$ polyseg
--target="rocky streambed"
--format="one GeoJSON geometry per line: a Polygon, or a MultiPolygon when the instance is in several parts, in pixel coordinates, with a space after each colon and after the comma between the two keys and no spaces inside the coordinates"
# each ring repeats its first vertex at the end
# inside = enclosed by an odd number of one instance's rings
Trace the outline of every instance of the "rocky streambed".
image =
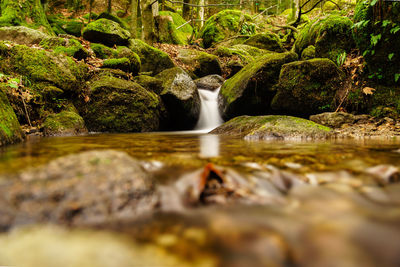
{"type": "Polygon", "coordinates": [[[105,134],[70,137],[34,138],[22,144],[1,148],[0,160],[0,264],[20,266],[377,266],[398,266],[400,245],[399,171],[400,143],[397,139],[376,139],[294,140],[244,139],[227,135],[160,133],[146,134],[105,134]]]}

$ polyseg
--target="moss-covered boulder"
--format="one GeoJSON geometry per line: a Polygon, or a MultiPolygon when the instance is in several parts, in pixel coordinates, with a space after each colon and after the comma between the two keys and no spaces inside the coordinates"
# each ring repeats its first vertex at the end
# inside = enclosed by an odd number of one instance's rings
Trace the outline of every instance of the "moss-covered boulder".
{"type": "Polygon", "coordinates": [[[222,115],[225,120],[241,115],[254,115],[265,114],[270,111],[270,103],[275,94],[274,86],[278,81],[280,72],[282,65],[296,60],[298,56],[294,53],[289,52],[285,53],[277,53],[269,54],[246,66],[231,78],[226,81],[220,90],[219,99],[219,108],[222,115]]]}
{"type": "Polygon", "coordinates": [[[20,125],[14,112],[2,87],[4,87],[0,83],[0,146],[11,144],[22,141],[23,139],[23,134],[20,125]]]}
{"type": "Polygon", "coordinates": [[[209,54],[205,52],[200,51],[191,49],[180,49],[177,58],[184,63],[188,67],[187,71],[195,75],[191,76],[200,78],[208,75],[215,74],[221,75],[222,71],[220,63],[217,56],[209,54]]]}
{"type": "Polygon", "coordinates": [[[220,46],[216,49],[215,54],[221,57],[229,57],[236,56],[240,59],[240,63],[243,65],[247,65],[247,64],[252,62],[258,58],[266,55],[267,54],[273,53],[273,52],[248,45],[242,44],[237,44],[230,47],[228,47],[220,46]]]}
{"type": "Polygon", "coordinates": [[[337,63],[337,58],[345,53],[349,53],[355,45],[352,36],[352,29],[353,23],[349,18],[337,15],[332,15],[322,19],[317,19],[310,22],[301,30],[294,44],[293,49],[297,54],[301,55],[304,49],[311,45],[315,45],[315,57],[322,58],[328,58],[337,63]]]}
{"type": "Polygon", "coordinates": [[[45,136],[62,136],[75,135],[87,133],[87,129],[86,129],[83,118],[77,113],[73,111],[63,111],[56,114],[52,114],[46,117],[45,121],[42,125],[43,131],[45,136]]]}
{"type": "Polygon", "coordinates": [[[91,81],[90,86],[90,101],[81,107],[86,126],[91,131],[104,132],[145,132],[158,130],[160,123],[159,119],[160,113],[160,100],[157,95],[145,89],[136,83],[104,75],[98,79],[91,81]]]}
{"type": "Polygon", "coordinates": [[[119,58],[107,59],[103,61],[103,65],[102,67],[104,68],[119,69],[125,72],[130,72],[130,64],[131,64],[129,59],[124,57],[125,58],[119,58]]]}
{"type": "Polygon", "coordinates": [[[117,23],[123,28],[129,30],[129,25],[120,18],[111,14],[107,12],[103,12],[94,18],[93,17],[91,18],[96,20],[103,19],[107,19],[113,21],[117,23]]]}
{"type": "Polygon", "coordinates": [[[42,40],[47,38],[50,36],[38,30],[33,29],[23,26],[10,26],[8,27],[0,27],[0,41],[10,41],[18,44],[29,45],[39,44],[42,40]]]}
{"type": "Polygon", "coordinates": [[[70,56],[80,60],[85,58],[88,57],[89,53],[78,40],[74,39],[70,39],[57,37],[47,37],[49,38],[45,38],[38,44],[41,46],[45,49],[51,49],[55,52],[58,53],[62,53],[68,56],[70,56]]]}
{"type": "Polygon", "coordinates": [[[163,82],[161,79],[154,77],[146,75],[140,75],[135,77],[134,76],[134,81],[140,85],[144,88],[145,88],[152,91],[158,95],[163,91],[163,82]]]}
{"type": "Polygon", "coordinates": [[[375,1],[365,0],[367,1],[357,1],[354,17],[354,28],[353,35],[356,42],[357,46],[361,51],[367,64],[367,67],[370,73],[370,77],[374,78],[383,84],[395,84],[400,85],[400,7],[398,3],[394,2],[385,2],[385,8],[383,12],[379,11],[381,7],[377,7],[378,3],[375,1]]]}
{"type": "Polygon", "coordinates": [[[108,47],[102,44],[96,43],[92,43],[91,42],[90,47],[98,58],[105,59],[110,58],[114,58],[118,56],[118,54],[116,50],[108,47]]]}
{"type": "Polygon", "coordinates": [[[224,10],[209,18],[205,23],[204,27],[200,33],[200,36],[203,40],[203,45],[207,48],[227,38],[237,35],[251,35],[255,33],[255,25],[252,21],[250,16],[238,10],[224,10]]]}
{"type": "Polygon", "coordinates": [[[100,19],[95,21],[88,24],[83,30],[83,37],[87,40],[92,42],[101,43],[111,47],[115,45],[127,45],[130,37],[130,32],[122,28],[119,24],[113,21],[106,19],[100,19]]]}
{"type": "Polygon", "coordinates": [[[66,33],[77,37],[81,37],[82,33],[82,31],[85,25],[82,21],[73,20],[66,22],[66,23],[63,29],[66,33]]]}
{"type": "Polygon", "coordinates": [[[266,32],[264,33],[256,34],[245,41],[244,44],[247,45],[271,51],[278,52],[283,52],[285,51],[279,38],[278,35],[271,32],[266,32]]]}
{"type": "Polygon", "coordinates": [[[196,85],[191,78],[185,71],[178,67],[176,67],[163,71],[155,77],[163,81],[163,90],[160,95],[164,103],[170,119],[170,128],[176,130],[184,130],[193,129],[198,120],[200,111],[200,99],[196,85]]]}
{"type": "Polygon", "coordinates": [[[116,49],[118,59],[127,58],[129,61],[129,68],[128,72],[132,73],[132,75],[137,76],[141,68],[141,62],[140,58],[137,54],[127,47],[121,46],[116,49]]]}
{"type": "Polygon", "coordinates": [[[6,43],[0,42],[0,71],[6,74],[13,74],[22,75],[28,78],[32,83],[43,82],[53,85],[67,92],[78,92],[82,87],[83,82],[87,75],[88,71],[88,67],[83,62],[77,63],[71,58],[62,54],[28,47],[23,45],[17,45],[13,46],[6,43]]]}
{"type": "Polygon", "coordinates": [[[306,49],[305,48],[301,54],[301,60],[307,60],[315,58],[315,46],[312,45],[308,46],[306,49]]]}
{"type": "Polygon", "coordinates": [[[335,108],[334,103],[334,99],[337,91],[340,87],[343,78],[343,74],[331,60],[318,58],[310,60],[293,62],[283,65],[279,78],[279,82],[276,87],[277,92],[272,101],[271,106],[273,110],[281,114],[289,114],[303,116],[320,113],[324,111],[330,111],[335,108]]]}
{"type": "Polygon", "coordinates": [[[249,140],[270,140],[279,139],[283,140],[300,139],[323,139],[331,137],[332,133],[330,128],[321,125],[305,119],[290,116],[272,115],[268,115],[266,116],[243,116],[237,117],[225,123],[211,132],[213,134],[229,135],[243,138],[249,140]]]}
{"type": "Polygon", "coordinates": [[[129,48],[137,54],[140,58],[141,63],[141,67],[140,72],[150,72],[155,75],[167,69],[172,68],[175,66],[168,54],[143,42],[143,41],[136,39],[131,39],[129,46],[129,48]]]}
{"type": "Polygon", "coordinates": [[[191,36],[193,32],[193,27],[189,24],[184,24],[187,22],[177,13],[166,11],[160,11],[158,17],[156,18],[157,22],[158,41],[161,43],[166,43],[182,45],[187,45],[188,41],[191,36]]]}

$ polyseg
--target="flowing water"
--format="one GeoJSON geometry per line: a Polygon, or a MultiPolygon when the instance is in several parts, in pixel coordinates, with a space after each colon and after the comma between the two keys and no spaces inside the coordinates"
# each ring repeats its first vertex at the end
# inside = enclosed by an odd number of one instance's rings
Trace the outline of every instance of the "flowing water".
{"type": "Polygon", "coordinates": [[[201,107],[199,120],[194,130],[200,130],[206,132],[208,132],[215,128],[219,126],[224,122],[220,115],[218,108],[218,95],[221,88],[219,88],[214,91],[198,89],[200,97],[201,103],[201,107]]]}

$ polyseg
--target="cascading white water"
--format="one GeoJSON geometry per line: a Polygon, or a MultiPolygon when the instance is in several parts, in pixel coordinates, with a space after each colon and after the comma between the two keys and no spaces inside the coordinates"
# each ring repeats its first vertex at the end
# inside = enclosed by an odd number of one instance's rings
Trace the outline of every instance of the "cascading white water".
{"type": "Polygon", "coordinates": [[[220,88],[213,91],[200,89],[198,91],[200,96],[201,104],[200,116],[196,126],[195,130],[207,132],[219,126],[224,122],[219,112],[218,105],[218,95],[220,88]]]}

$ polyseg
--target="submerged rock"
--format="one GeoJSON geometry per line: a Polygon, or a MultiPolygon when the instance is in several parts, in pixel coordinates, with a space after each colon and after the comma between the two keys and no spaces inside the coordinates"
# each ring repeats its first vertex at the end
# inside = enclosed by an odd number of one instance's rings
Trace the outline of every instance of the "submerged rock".
{"type": "Polygon", "coordinates": [[[193,129],[198,120],[200,111],[200,97],[196,85],[191,78],[185,71],[178,67],[176,67],[163,71],[155,77],[163,81],[163,90],[160,95],[164,103],[170,118],[170,125],[174,130],[193,129]]]}
{"type": "Polygon", "coordinates": [[[160,116],[161,102],[158,96],[152,92],[147,90],[136,83],[104,75],[97,80],[92,81],[89,86],[90,88],[90,101],[82,105],[82,114],[89,131],[127,132],[140,132],[155,131],[159,129],[160,121],[160,116]]]}
{"type": "Polygon", "coordinates": [[[195,75],[192,75],[200,78],[208,75],[215,74],[221,75],[222,71],[219,61],[217,56],[196,50],[188,49],[180,49],[177,58],[190,68],[187,70],[195,75]]]}
{"type": "Polygon", "coordinates": [[[130,32],[122,28],[119,24],[113,21],[106,19],[100,19],[95,21],[88,24],[83,30],[83,37],[87,40],[92,42],[101,43],[110,47],[117,45],[127,45],[130,37],[130,32]]]}
{"type": "Polygon", "coordinates": [[[198,79],[197,79],[194,81],[198,89],[208,90],[213,91],[222,86],[225,80],[224,79],[224,78],[219,75],[209,75],[202,78],[198,79]]]}
{"type": "Polygon", "coordinates": [[[172,68],[175,66],[168,54],[160,50],[149,45],[138,39],[131,39],[130,41],[129,48],[137,54],[139,55],[141,63],[141,67],[140,72],[151,72],[152,75],[155,75],[167,69],[172,68]]]}
{"type": "Polygon", "coordinates": [[[73,225],[82,225],[92,223],[106,222],[112,218],[134,218],[143,212],[152,209],[154,203],[152,199],[153,185],[151,177],[141,168],[140,164],[125,153],[111,150],[104,151],[92,151],[69,155],[52,161],[44,166],[22,172],[14,177],[1,177],[0,180],[6,179],[10,182],[0,185],[0,202],[2,208],[0,212],[0,229],[4,229],[21,224],[45,222],[52,222],[73,225]]]}
{"type": "Polygon", "coordinates": [[[209,133],[216,134],[229,135],[251,140],[272,140],[276,139],[280,140],[303,139],[325,139],[332,136],[332,132],[330,128],[320,125],[308,120],[289,116],[271,115],[265,116],[243,116],[237,117],[227,122],[209,133]]]}
{"type": "Polygon", "coordinates": [[[275,94],[274,86],[278,81],[279,75],[282,65],[293,61],[297,59],[297,55],[294,53],[272,53],[260,58],[255,62],[246,66],[231,78],[226,81],[222,87],[219,96],[219,106],[222,116],[225,120],[241,115],[255,115],[266,114],[270,109],[270,103],[275,94]]]}
{"type": "Polygon", "coordinates": [[[4,145],[20,142],[23,140],[23,135],[21,127],[13,110],[10,104],[6,95],[2,90],[2,86],[0,83],[0,147],[4,145]]]}
{"type": "Polygon", "coordinates": [[[275,88],[277,91],[271,103],[271,108],[276,112],[280,114],[286,114],[302,116],[307,116],[318,113],[325,110],[330,111],[335,107],[334,102],[335,96],[341,85],[343,78],[343,74],[331,60],[327,59],[313,59],[311,60],[294,62],[283,65],[279,78],[279,81],[275,88]]]}
{"type": "Polygon", "coordinates": [[[56,136],[75,135],[87,133],[87,130],[85,126],[83,118],[77,113],[72,111],[63,111],[59,113],[47,116],[42,126],[43,127],[44,135],[49,136],[56,136]]]}

